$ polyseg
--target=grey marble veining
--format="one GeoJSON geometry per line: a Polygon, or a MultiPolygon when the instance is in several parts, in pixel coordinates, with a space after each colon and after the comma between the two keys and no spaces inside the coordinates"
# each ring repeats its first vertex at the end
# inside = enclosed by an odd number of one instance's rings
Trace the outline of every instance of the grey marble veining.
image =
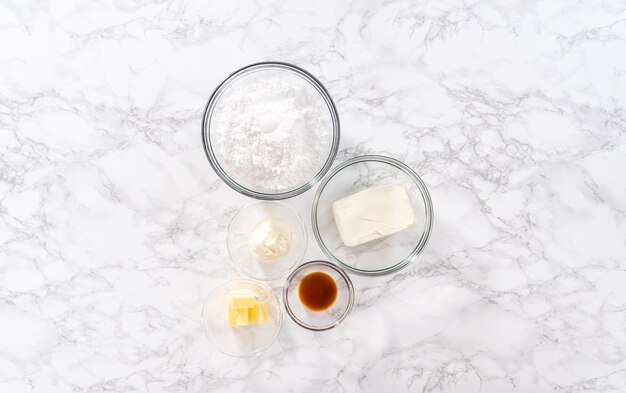
{"type": "MultiPolygon", "coordinates": [[[[0,4],[0,392],[287,392],[626,392],[626,4],[622,1],[360,1],[305,4],[297,1],[186,1],[23,1],[0,4]],[[212,171],[201,148],[200,121],[207,98],[218,83],[236,68],[261,60],[283,60],[306,68],[325,84],[338,106],[343,130],[338,162],[362,153],[383,153],[407,162],[422,176],[434,200],[435,221],[432,239],[417,263],[394,275],[372,279],[353,276],[358,298],[352,314],[338,329],[322,333],[305,332],[286,318],[278,343],[257,359],[234,359],[218,353],[204,337],[198,320],[203,299],[216,284],[236,274],[229,262],[224,238],[231,216],[249,200],[224,186],[212,171]]],[[[314,189],[288,202],[307,218],[314,189]]],[[[307,259],[324,257],[310,233],[307,259]]]]}

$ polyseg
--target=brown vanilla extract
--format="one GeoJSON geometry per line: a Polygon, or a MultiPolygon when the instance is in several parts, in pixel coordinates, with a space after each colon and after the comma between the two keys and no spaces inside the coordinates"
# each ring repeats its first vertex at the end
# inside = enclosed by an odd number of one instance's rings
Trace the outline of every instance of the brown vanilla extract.
{"type": "Polygon", "coordinates": [[[313,272],[304,276],[298,286],[298,295],[303,305],[307,308],[313,311],[322,311],[327,309],[333,305],[337,297],[338,290],[336,282],[329,274],[322,272],[313,272]]]}

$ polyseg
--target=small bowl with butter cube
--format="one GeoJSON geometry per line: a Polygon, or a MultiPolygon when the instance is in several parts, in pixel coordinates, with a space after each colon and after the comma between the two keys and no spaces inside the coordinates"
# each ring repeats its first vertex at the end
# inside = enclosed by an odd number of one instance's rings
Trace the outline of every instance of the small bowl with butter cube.
{"type": "Polygon", "coordinates": [[[335,167],[322,181],[314,198],[312,212],[312,224],[315,237],[322,250],[330,259],[352,273],[367,276],[376,276],[394,273],[412,263],[423,250],[430,236],[433,223],[433,209],[431,197],[423,181],[409,166],[393,158],[377,155],[368,155],[353,158],[335,167]]]}
{"type": "Polygon", "coordinates": [[[278,298],[269,287],[255,280],[244,278],[228,280],[214,289],[206,299],[202,311],[201,319],[204,330],[210,341],[222,352],[228,355],[238,357],[249,357],[259,355],[273,344],[277,337],[282,325],[282,312],[278,298]]]}

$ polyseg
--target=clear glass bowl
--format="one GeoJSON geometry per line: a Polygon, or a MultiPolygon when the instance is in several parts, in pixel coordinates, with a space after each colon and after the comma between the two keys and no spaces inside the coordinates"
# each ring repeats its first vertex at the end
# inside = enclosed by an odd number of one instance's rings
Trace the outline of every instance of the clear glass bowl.
{"type": "Polygon", "coordinates": [[[278,298],[269,287],[257,281],[250,279],[241,278],[227,281],[215,288],[206,298],[202,311],[201,320],[205,333],[211,342],[224,354],[237,357],[249,357],[258,355],[271,346],[277,338],[282,325],[282,312],[278,298]],[[269,320],[268,324],[259,324],[235,327],[228,326],[228,292],[234,289],[249,289],[255,293],[258,301],[266,301],[268,305],[269,320]]]}
{"type": "Polygon", "coordinates": [[[323,331],[333,328],[342,322],[348,315],[351,311],[354,303],[354,287],[348,275],[334,264],[323,261],[312,261],[303,264],[291,273],[286,282],[283,289],[283,299],[287,313],[295,323],[307,329],[315,331],[323,331]],[[334,303],[327,309],[320,311],[312,311],[303,305],[299,298],[298,291],[298,287],[303,277],[312,272],[322,272],[331,276],[334,280],[337,286],[337,296],[334,303]]]}
{"type": "Polygon", "coordinates": [[[259,280],[269,281],[276,280],[288,274],[302,259],[305,253],[307,245],[307,234],[303,221],[294,209],[282,202],[271,201],[253,203],[241,209],[233,218],[229,227],[227,237],[227,246],[231,260],[236,268],[243,274],[259,280]],[[257,223],[267,219],[281,220],[286,223],[291,231],[291,243],[287,254],[277,259],[266,261],[259,261],[251,253],[248,247],[248,240],[251,232],[257,223]]]}
{"type": "Polygon", "coordinates": [[[431,198],[425,185],[421,179],[410,167],[399,161],[385,156],[370,155],[353,158],[337,166],[321,183],[314,198],[312,210],[312,225],[315,238],[325,254],[333,261],[352,273],[367,276],[375,276],[393,273],[405,267],[417,258],[424,248],[430,236],[433,223],[433,208],[431,198]],[[412,200],[416,217],[416,225],[389,236],[353,247],[345,246],[341,238],[332,213],[332,204],[336,201],[370,187],[389,183],[399,183],[405,186],[412,200]]]}
{"type": "MultiPolygon", "coordinates": [[[[315,184],[327,173],[333,162],[338,150],[340,135],[339,117],[335,105],[325,87],[310,73],[294,65],[280,62],[263,62],[247,66],[236,71],[220,84],[212,94],[205,109],[202,125],[203,146],[209,162],[219,177],[228,185],[239,193],[258,199],[267,200],[277,200],[289,198],[300,194],[311,188],[315,184]],[[250,176],[251,171],[238,175],[228,168],[226,156],[220,156],[219,151],[215,146],[216,142],[213,131],[215,119],[221,116],[228,116],[228,113],[221,113],[220,103],[238,91],[245,88],[246,84],[253,78],[287,80],[310,97],[320,97],[310,104],[328,109],[328,124],[333,128],[329,132],[329,137],[327,142],[328,154],[319,164],[318,168],[313,172],[301,176],[307,179],[300,184],[296,184],[285,189],[267,191],[262,184],[255,184],[245,177],[250,176]]],[[[255,157],[255,151],[250,151],[250,158],[255,157]]],[[[304,167],[293,170],[304,170],[304,167]]],[[[269,120],[263,118],[263,123],[269,120]]],[[[249,104],[256,105],[257,101],[249,104]]],[[[281,118],[275,119],[280,122],[281,118]]]]}

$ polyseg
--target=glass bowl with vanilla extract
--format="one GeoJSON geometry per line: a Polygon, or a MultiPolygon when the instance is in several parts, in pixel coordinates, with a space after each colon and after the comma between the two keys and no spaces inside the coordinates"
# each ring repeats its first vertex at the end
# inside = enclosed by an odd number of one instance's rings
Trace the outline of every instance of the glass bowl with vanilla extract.
{"type": "Polygon", "coordinates": [[[287,313],[294,322],[304,328],[314,331],[322,331],[332,329],[341,323],[350,313],[354,304],[354,287],[349,277],[342,269],[331,263],[324,261],[311,261],[301,265],[290,274],[283,289],[283,300],[287,313]]]}

